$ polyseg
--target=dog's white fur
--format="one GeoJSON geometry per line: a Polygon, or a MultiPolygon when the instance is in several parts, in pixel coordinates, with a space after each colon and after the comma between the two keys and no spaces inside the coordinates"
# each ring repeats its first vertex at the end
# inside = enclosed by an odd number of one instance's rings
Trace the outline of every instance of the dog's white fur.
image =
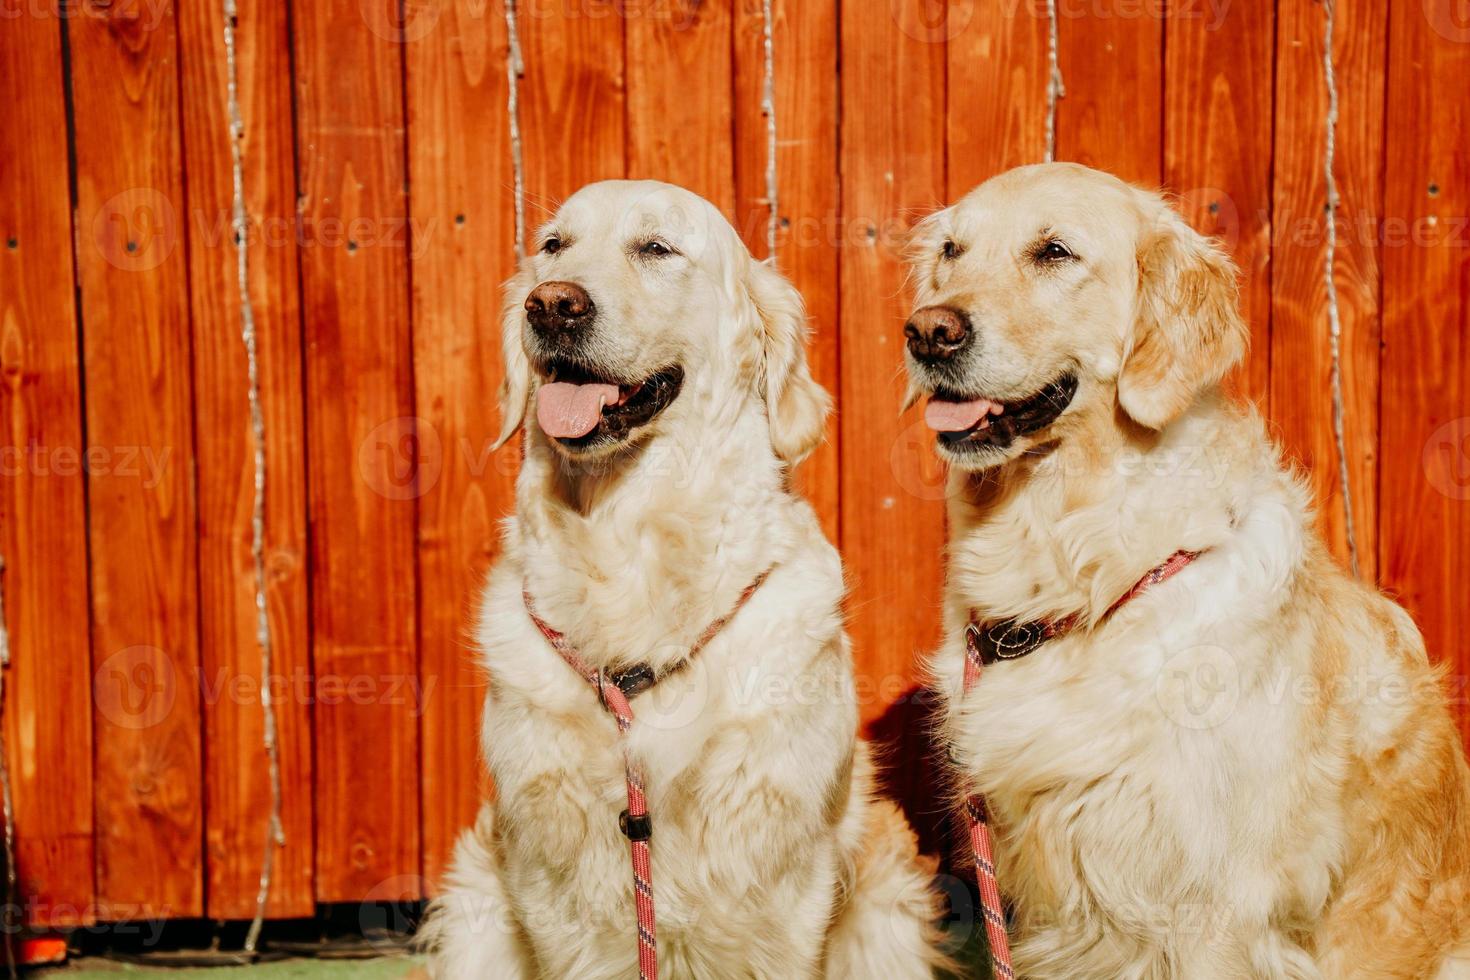
{"type": "Polygon", "coordinates": [[[588,349],[610,376],[639,379],[676,362],[686,369],[682,394],[627,444],[585,459],[528,425],[513,517],[483,600],[478,646],[492,682],[481,733],[497,796],[461,843],[450,882],[424,930],[436,975],[450,980],[637,976],[635,922],[628,845],[616,822],[624,805],[624,747],[644,769],[653,823],[652,853],[661,977],[927,978],[939,960],[931,934],[937,904],[910,830],[893,804],[875,800],[866,747],[857,741],[850,658],[839,606],[844,591],[840,562],[809,505],[788,490],[789,467],[819,443],[829,398],[807,371],[801,297],[772,267],[754,261],[726,221],[704,199],[664,183],[615,181],[589,185],[567,201],[540,238],[558,236],[560,252],[532,256],[508,285],[503,334],[508,377],[502,397],[506,439],[518,428],[540,381],[521,304],[536,282],[555,279],[583,285],[599,310],[588,349]],[[545,620],[564,632],[589,665],[612,668],[643,662],[662,669],[683,658],[707,625],[731,610],[743,588],[769,568],[767,582],[687,667],[632,702],[637,719],[624,744],[589,685],[570,670],[536,630],[521,600],[524,584],[545,620]],[[674,253],[652,258],[637,249],[655,237],[674,253]]]}
{"type": "MultiPolygon", "coordinates": [[[[1302,480],[1287,469],[1256,412],[1221,397],[1217,384],[1246,349],[1233,265],[1154,194],[1075,165],[1045,165],[1004,173],[921,225],[913,263],[919,305],[943,304],[968,312],[976,337],[973,355],[960,370],[968,394],[1013,401],[1069,371],[1081,380],[1070,409],[1048,428],[988,456],[951,454],[950,532],[944,642],[932,669],[949,705],[945,725],[963,791],[983,790],[997,822],[1000,883],[1015,907],[1015,956],[1022,975],[1041,978],[1399,978],[1470,975],[1470,795],[1460,742],[1415,625],[1397,605],[1343,573],[1317,538],[1302,480]],[[1016,661],[988,667],[974,692],[962,694],[963,630],[973,613],[983,620],[1083,617],[1083,628],[1016,661]],[[1107,608],[1151,567],[1180,548],[1205,552],[1195,563],[1105,618],[1107,608]],[[1035,244],[1059,238],[1078,258],[1049,264],[1035,262],[1035,244]]],[[[911,362],[915,396],[931,390],[933,377],[911,362]]]]}

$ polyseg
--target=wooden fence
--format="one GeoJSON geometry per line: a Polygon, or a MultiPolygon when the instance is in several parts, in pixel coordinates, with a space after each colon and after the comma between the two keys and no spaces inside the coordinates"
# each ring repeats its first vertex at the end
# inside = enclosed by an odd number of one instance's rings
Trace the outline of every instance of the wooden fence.
{"type": "MultiPolygon", "coordinates": [[[[13,650],[6,719],[23,895],[30,922],[54,926],[142,916],[251,916],[268,803],[251,557],[252,462],[236,251],[224,4],[219,0],[0,0],[0,379],[4,583],[13,650]]],[[[508,511],[515,453],[494,454],[498,286],[514,266],[505,0],[242,1],[236,29],[250,297],[258,326],[268,459],[267,563],[287,835],[269,907],[273,916],[310,916],[316,903],[419,896],[431,887],[483,790],[474,744],[482,682],[468,662],[464,611],[497,546],[496,521],[508,511]]],[[[774,0],[781,261],[805,293],[815,325],[815,371],[840,396],[828,443],[804,469],[803,484],[847,558],[866,719],[881,728],[937,635],[943,477],[915,415],[897,416],[904,286],[896,251],[911,220],[1002,169],[1043,155],[1048,25],[1044,0],[774,0]]],[[[1470,575],[1470,19],[1458,0],[1338,0],[1336,7],[1338,257],[1348,468],[1362,572],[1405,600],[1458,687],[1470,668],[1470,643],[1456,619],[1470,575]]],[[[1242,267],[1255,350],[1239,381],[1312,476],[1329,540],[1346,551],[1331,409],[1324,261],[1324,5],[1312,0],[1058,0],[1059,62],[1067,90],[1057,115],[1057,154],[1174,191],[1198,228],[1225,236],[1242,267]]],[[[519,116],[530,219],[587,180],[627,175],[666,178],[707,195],[763,253],[766,201],[760,0],[520,0],[519,116]]]]}

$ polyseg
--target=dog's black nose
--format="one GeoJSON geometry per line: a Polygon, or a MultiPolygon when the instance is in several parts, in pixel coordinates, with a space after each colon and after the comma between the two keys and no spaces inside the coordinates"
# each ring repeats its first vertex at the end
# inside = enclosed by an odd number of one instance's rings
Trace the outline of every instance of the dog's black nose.
{"type": "Polygon", "coordinates": [[[924,363],[937,363],[951,359],[970,342],[972,332],[968,317],[961,311],[945,306],[928,306],[918,310],[913,314],[904,328],[908,349],[917,360],[924,363]]]}
{"type": "Polygon", "coordinates": [[[548,337],[573,334],[590,322],[595,308],[587,291],[577,284],[563,281],[549,281],[538,284],[531,292],[525,302],[529,322],[534,330],[548,337]]]}

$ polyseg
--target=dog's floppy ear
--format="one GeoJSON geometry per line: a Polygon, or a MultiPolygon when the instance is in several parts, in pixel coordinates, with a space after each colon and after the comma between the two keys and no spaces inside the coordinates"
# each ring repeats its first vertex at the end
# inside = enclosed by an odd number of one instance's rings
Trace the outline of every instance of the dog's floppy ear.
{"type": "Polygon", "coordinates": [[[785,461],[794,465],[811,453],[823,439],[826,417],[831,405],[831,395],[811,376],[805,347],[808,331],[802,299],[795,287],[769,263],[751,261],[746,285],[761,323],[764,352],[762,375],[773,449],[785,461]]]}
{"type": "Polygon", "coordinates": [[[1147,204],[1153,221],[1139,244],[1138,263],[1139,282],[1135,323],[1118,382],[1118,399],[1125,412],[1138,423],[1157,431],[1177,417],[1207,389],[1218,384],[1246,353],[1250,333],[1239,312],[1237,271],[1232,261],[1217,244],[1196,232],[1156,195],[1150,195],[1147,204]]]}
{"type": "Polygon", "coordinates": [[[501,429],[494,448],[498,449],[508,441],[522,424],[528,407],[531,378],[530,364],[523,347],[521,322],[524,316],[524,303],[531,286],[527,272],[522,270],[505,283],[503,290],[501,328],[504,374],[499,390],[499,404],[502,420],[501,429]]]}

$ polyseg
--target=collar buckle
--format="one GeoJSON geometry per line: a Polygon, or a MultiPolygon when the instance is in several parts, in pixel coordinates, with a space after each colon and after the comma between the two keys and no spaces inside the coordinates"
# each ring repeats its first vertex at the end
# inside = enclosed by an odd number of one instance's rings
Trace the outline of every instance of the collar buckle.
{"type": "Polygon", "coordinates": [[[608,677],[623,693],[629,700],[653,687],[657,680],[654,670],[648,664],[639,664],[620,672],[609,672],[608,677]]]}
{"type": "Polygon", "coordinates": [[[983,628],[976,630],[981,661],[986,667],[1000,661],[1019,659],[1032,652],[1048,640],[1054,633],[1053,625],[1045,621],[1019,622],[1013,619],[989,624],[983,628]]]}

